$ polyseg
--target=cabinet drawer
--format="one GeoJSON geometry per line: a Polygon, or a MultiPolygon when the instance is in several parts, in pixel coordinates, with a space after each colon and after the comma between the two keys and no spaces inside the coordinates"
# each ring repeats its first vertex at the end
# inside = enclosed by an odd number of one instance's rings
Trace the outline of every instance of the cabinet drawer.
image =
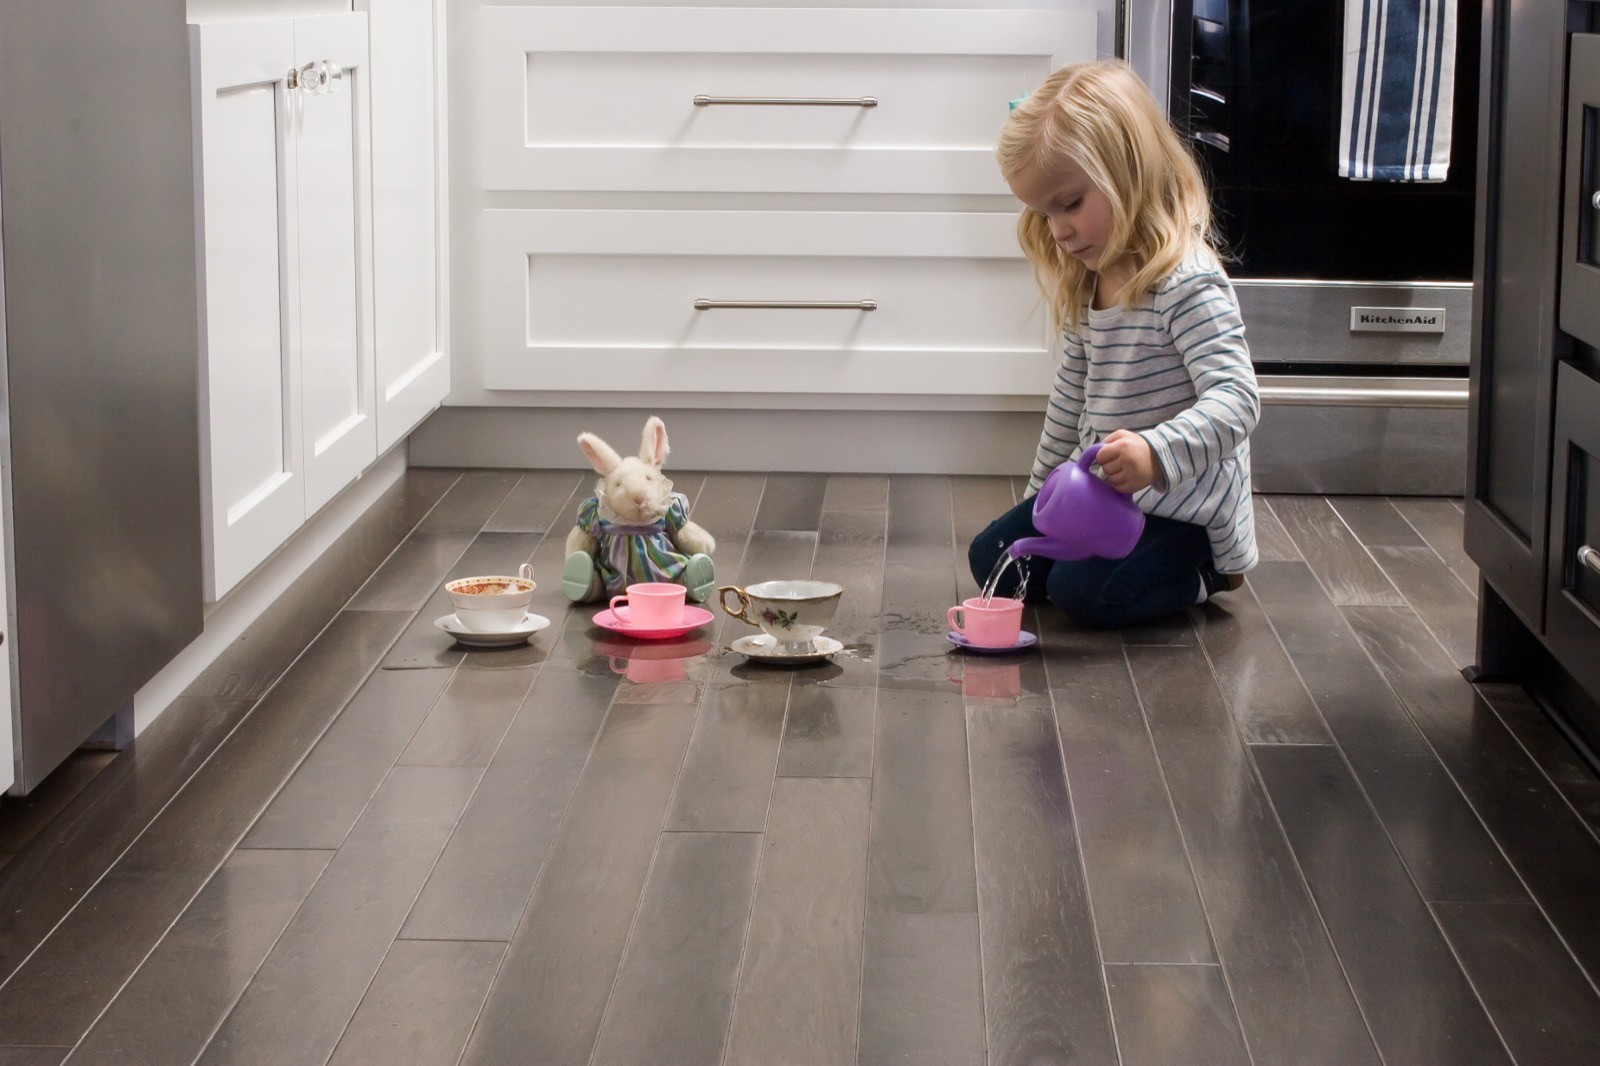
{"type": "Polygon", "coordinates": [[[486,332],[485,385],[495,389],[1036,395],[1047,392],[1055,366],[1044,307],[1015,239],[1015,216],[1009,213],[596,211],[490,210],[481,215],[478,314],[486,332]],[[733,303],[838,303],[840,307],[725,307],[733,303]]]}
{"type": "Polygon", "coordinates": [[[1554,429],[1546,629],[1546,642],[1563,664],[1590,692],[1600,692],[1600,660],[1595,653],[1600,646],[1600,422],[1594,415],[1600,408],[1600,383],[1565,362],[1558,369],[1556,417],[1554,429]]]}
{"type": "Polygon", "coordinates": [[[501,190],[1007,193],[993,158],[994,142],[1011,98],[1024,94],[1064,62],[1094,58],[1096,26],[1093,10],[912,10],[554,7],[495,6],[481,9],[478,45],[478,132],[484,188],[501,190]]]}
{"type": "Polygon", "coordinates": [[[1567,98],[1567,156],[1563,182],[1564,224],[1560,298],[1560,327],[1590,345],[1600,347],[1600,34],[1573,34],[1570,39],[1570,65],[1567,98]]]}

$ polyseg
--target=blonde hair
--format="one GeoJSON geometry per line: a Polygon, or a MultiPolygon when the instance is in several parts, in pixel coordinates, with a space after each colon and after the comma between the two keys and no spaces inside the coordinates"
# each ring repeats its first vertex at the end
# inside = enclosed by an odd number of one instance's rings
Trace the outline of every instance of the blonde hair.
{"type": "MultiPolygon", "coordinates": [[[[1069,161],[1111,200],[1113,223],[1101,265],[1132,255],[1136,271],[1118,296],[1128,306],[1160,284],[1197,245],[1216,251],[1208,193],[1198,166],[1141,80],[1119,60],[1072,64],[1054,73],[1012,112],[1001,131],[996,153],[1003,176],[1008,180],[1030,164],[1050,168],[1069,161]]],[[[1059,325],[1077,325],[1094,293],[1097,275],[1055,243],[1046,216],[1025,208],[1018,222],[1018,238],[1059,325]]]]}

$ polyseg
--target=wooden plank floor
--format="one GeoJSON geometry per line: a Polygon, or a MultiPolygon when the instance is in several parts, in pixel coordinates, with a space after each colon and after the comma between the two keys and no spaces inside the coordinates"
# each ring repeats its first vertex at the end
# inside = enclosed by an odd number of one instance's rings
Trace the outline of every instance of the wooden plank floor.
{"type": "Polygon", "coordinates": [[[185,695],[189,738],[157,730],[117,758],[81,757],[31,800],[0,804],[0,1066],[63,1063],[441,1064],[1228,1063],[1567,1063],[1600,1061],[1600,784],[1518,687],[1468,684],[1477,573],[1461,548],[1461,510],[1451,500],[1261,497],[1262,563],[1241,590],[1178,618],[1120,633],[1082,631],[1046,608],[1028,615],[1041,646],[1020,656],[966,657],[944,641],[944,608],[976,590],[964,567],[965,541],[1020,490],[1019,479],[679,473],[696,517],[719,537],[719,583],[813,575],[847,586],[832,632],[848,646],[834,663],[792,671],[754,667],[725,647],[746,629],[728,618],[677,641],[633,646],[591,626],[594,607],[568,608],[558,588],[563,537],[591,476],[573,471],[408,474],[410,533],[297,658],[270,647],[276,667],[235,665],[185,695]],[[534,607],[554,624],[516,650],[464,651],[435,629],[445,580],[527,561],[541,580],[534,607]]]}

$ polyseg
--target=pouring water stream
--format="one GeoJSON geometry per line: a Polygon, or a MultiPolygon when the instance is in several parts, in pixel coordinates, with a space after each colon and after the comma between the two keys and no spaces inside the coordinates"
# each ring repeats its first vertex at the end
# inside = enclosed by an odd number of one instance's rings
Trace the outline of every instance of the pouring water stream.
{"type": "Polygon", "coordinates": [[[989,606],[995,594],[998,585],[1006,572],[1012,565],[1016,565],[1018,585],[1012,597],[1019,600],[1024,599],[1029,575],[1026,556],[1014,557],[1003,551],[982,588],[979,598],[982,606],[989,606]]]}

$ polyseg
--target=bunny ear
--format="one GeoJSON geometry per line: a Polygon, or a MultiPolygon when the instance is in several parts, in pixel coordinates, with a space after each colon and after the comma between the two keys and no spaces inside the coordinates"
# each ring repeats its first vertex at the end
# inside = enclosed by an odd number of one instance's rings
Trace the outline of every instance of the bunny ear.
{"type": "Polygon", "coordinates": [[[656,416],[651,416],[645,425],[642,436],[640,458],[647,464],[660,468],[663,464],[669,452],[667,434],[662,420],[656,416]]]}
{"type": "Polygon", "coordinates": [[[580,434],[577,439],[580,448],[599,474],[608,475],[620,465],[622,459],[612,447],[592,433],[585,432],[580,434]]]}

